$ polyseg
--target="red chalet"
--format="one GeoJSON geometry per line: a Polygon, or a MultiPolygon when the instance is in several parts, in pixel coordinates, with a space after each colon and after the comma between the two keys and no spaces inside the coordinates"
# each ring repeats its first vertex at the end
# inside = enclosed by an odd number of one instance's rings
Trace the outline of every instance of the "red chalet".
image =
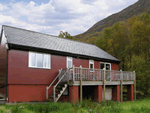
{"type": "Polygon", "coordinates": [[[59,101],[72,101],[85,99],[90,98],[100,103],[103,100],[111,100],[122,101],[123,93],[123,86],[127,86],[128,98],[130,100],[134,100],[135,78],[135,72],[118,71],[119,60],[107,53],[101,49],[94,45],[80,42],[55,36],[50,35],[27,30],[4,25],[2,27],[0,41],[0,92],[5,95],[8,102],[27,101],[44,101],[52,99],[56,102],[59,101]]]}

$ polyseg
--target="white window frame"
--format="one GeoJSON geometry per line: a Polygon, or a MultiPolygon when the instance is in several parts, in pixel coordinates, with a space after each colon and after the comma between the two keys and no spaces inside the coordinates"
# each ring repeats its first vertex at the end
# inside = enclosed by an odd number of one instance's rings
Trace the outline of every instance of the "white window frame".
{"type": "MultiPolygon", "coordinates": [[[[111,63],[105,62],[100,62],[100,67],[102,63],[103,65],[104,63],[104,67],[106,70],[106,64],[109,64],[110,66],[110,71],[111,69],[111,63]]],[[[101,70],[101,67],[100,68],[101,70]]]]}
{"type": "Polygon", "coordinates": [[[91,72],[94,71],[94,60],[89,60],[89,69],[91,69],[90,66],[90,64],[93,64],[93,70],[90,70],[91,72]]]}
{"type": "Polygon", "coordinates": [[[72,67],[73,65],[73,58],[71,57],[67,57],[66,63],[67,69],[68,67],[68,61],[70,61],[72,62],[72,67]],[[70,59],[71,59],[72,60],[70,60],[70,59]]]}
{"type": "Polygon", "coordinates": [[[47,69],[51,69],[51,56],[52,55],[43,53],[37,52],[35,52],[29,51],[28,60],[28,67],[32,68],[36,68],[47,69]],[[37,54],[42,54],[43,58],[43,67],[37,67],[37,56],[36,58],[37,54]],[[50,57],[49,61],[50,59],[49,64],[50,62],[49,66],[50,67],[44,67],[44,55],[49,55],[49,59],[50,57]],[[30,63],[31,65],[30,61],[31,63],[30,56],[31,58],[30,54],[33,53],[35,53],[35,66],[31,66],[30,63]]]}

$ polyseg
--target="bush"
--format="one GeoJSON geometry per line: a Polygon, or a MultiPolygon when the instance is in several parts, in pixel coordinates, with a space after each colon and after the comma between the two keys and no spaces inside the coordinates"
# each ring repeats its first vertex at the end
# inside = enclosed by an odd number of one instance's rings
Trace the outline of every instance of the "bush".
{"type": "Polygon", "coordinates": [[[144,97],[144,93],[141,91],[136,91],[136,98],[139,99],[143,99],[144,97]]]}

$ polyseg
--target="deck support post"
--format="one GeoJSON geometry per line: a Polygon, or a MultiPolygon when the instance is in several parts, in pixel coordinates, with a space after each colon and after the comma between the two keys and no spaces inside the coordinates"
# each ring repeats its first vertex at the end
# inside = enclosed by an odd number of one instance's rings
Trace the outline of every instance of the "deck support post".
{"type": "Polygon", "coordinates": [[[122,70],[120,70],[121,74],[121,78],[120,76],[121,79],[120,81],[121,89],[121,102],[123,102],[123,75],[122,70]]]}
{"type": "Polygon", "coordinates": [[[134,96],[136,102],[136,74],[134,70],[134,96]]]}
{"type": "Polygon", "coordinates": [[[105,68],[103,68],[104,73],[103,76],[103,90],[104,102],[105,100],[105,88],[106,90],[105,83],[105,68]]]}
{"type": "Polygon", "coordinates": [[[80,66],[80,101],[82,104],[82,66],[80,66]]]}
{"type": "Polygon", "coordinates": [[[74,70],[75,72],[74,64],[72,68],[73,68],[73,84],[75,80],[74,75],[74,70]]]}

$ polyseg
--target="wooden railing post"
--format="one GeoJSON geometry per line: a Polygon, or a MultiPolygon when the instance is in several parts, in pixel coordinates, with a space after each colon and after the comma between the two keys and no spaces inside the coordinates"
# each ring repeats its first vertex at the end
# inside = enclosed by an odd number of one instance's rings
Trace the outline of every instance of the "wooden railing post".
{"type": "Polygon", "coordinates": [[[53,86],[53,97],[55,103],[55,86],[53,86]]]}
{"type": "Polygon", "coordinates": [[[105,68],[103,68],[104,73],[103,76],[103,90],[104,102],[105,100],[105,68]]]}
{"type": "Polygon", "coordinates": [[[80,101],[82,104],[82,66],[80,66],[80,101]]]}
{"type": "Polygon", "coordinates": [[[75,71],[74,64],[73,66],[73,83],[75,80],[74,75],[75,71]]]}
{"type": "Polygon", "coordinates": [[[46,87],[46,99],[48,99],[48,87],[46,87]]]}
{"type": "Polygon", "coordinates": [[[136,74],[134,70],[134,96],[136,102],[136,74]]]}
{"type": "Polygon", "coordinates": [[[121,75],[120,79],[121,77],[120,81],[121,89],[121,103],[123,100],[123,77],[122,70],[120,70],[121,74],[120,77],[121,75]]]}

